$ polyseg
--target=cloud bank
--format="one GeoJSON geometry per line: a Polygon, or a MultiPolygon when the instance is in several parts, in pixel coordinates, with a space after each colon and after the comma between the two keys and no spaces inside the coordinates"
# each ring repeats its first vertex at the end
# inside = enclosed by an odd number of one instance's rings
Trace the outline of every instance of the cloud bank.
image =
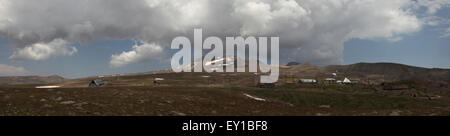
{"type": "Polygon", "coordinates": [[[446,29],[444,33],[443,33],[441,37],[444,38],[450,37],[450,27],[446,29]]]}
{"type": "Polygon", "coordinates": [[[9,58],[13,60],[45,60],[53,56],[71,56],[77,52],[77,48],[70,46],[68,42],[64,40],[60,39],[56,39],[48,43],[38,43],[32,44],[21,49],[17,49],[9,58]]]}
{"type": "Polygon", "coordinates": [[[422,6],[427,8],[427,13],[432,14],[436,13],[439,9],[446,7],[448,7],[450,4],[450,0],[417,0],[415,4],[416,8],[420,8],[418,7],[422,6]]]}
{"type": "Polygon", "coordinates": [[[0,76],[17,76],[24,75],[32,73],[30,72],[24,68],[22,67],[18,67],[2,64],[0,64],[0,76]]]}
{"type": "Polygon", "coordinates": [[[176,36],[188,36],[192,34],[194,28],[202,28],[205,36],[212,35],[221,37],[230,36],[279,36],[283,60],[290,58],[298,62],[312,62],[318,64],[339,64],[343,62],[344,42],[354,38],[365,39],[373,39],[384,38],[390,40],[400,40],[402,36],[419,31],[427,24],[426,17],[433,16],[438,10],[449,6],[449,0],[303,0],[136,0],[132,1],[114,0],[42,0],[38,1],[22,0],[0,0],[0,36],[8,38],[14,45],[15,51],[9,59],[28,60],[44,60],[54,56],[70,56],[77,52],[76,48],[66,43],[87,43],[98,40],[138,38],[143,41],[144,45],[136,45],[128,52],[112,55],[110,65],[116,67],[147,61],[154,55],[164,51],[160,45],[165,46],[176,36]],[[422,8],[426,8],[427,16],[419,17],[415,12],[422,8]],[[147,43],[160,43],[158,45],[147,43]]]}
{"type": "Polygon", "coordinates": [[[159,58],[159,55],[161,55],[163,49],[161,46],[154,43],[150,43],[142,42],[141,40],[141,45],[135,44],[132,49],[131,51],[124,52],[118,55],[112,55],[110,63],[110,66],[114,68],[119,67],[126,66],[124,65],[142,62],[149,60],[156,59],[154,58],[159,58]]]}

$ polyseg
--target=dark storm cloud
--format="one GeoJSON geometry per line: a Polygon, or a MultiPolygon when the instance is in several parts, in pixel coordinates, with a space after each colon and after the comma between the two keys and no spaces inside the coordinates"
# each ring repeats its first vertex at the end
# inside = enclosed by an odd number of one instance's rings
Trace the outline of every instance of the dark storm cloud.
{"type": "Polygon", "coordinates": [[[140,38],[142,44],[136,45],[131,50],[118,54],[112,55],[111,65],[116,67],[148,60],[164,52],[159,46],[166,46],[176,36],[191,34],[194,28],[202,28],[205,36],[212,35],[221,37],[238,35],[249,36],[279,36],[282,53],[282,59],[289,59],[301,62],[312,62],[320,64],[339,64],[343,62],[343,44],[350,39],[355,38],[365,39],[382,38],[393,40],[401,39],[402,35],[419,31],[425,23],[422,19],[417,17],[413,11],[420,7],[429,7],[429,16],[444,6],[448,6],[448,0],[423,1],[399,0],[260,0],[135,0],[131,1],[115,0],[42,0],[37,1],[23,0],[0,0],[0,36],[6,37],[14,43],[15,51],[9,59],[24,60],[43,60],[56,56],[70,56],[78,51],[68,43],[87,43],[97,40],[140,38]]]}

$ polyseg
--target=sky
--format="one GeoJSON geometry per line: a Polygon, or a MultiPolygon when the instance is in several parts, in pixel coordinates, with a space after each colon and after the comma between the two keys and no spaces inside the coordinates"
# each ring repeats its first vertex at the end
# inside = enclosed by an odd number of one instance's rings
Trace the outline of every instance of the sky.
{"type": "Polygon", "coordinates": [[[170,68],[170,56],[177,51],[170,49],[170,43],[176,36],[186,36],[192,39],[194,29],[202,28],[204,37],[215,36],[222,38],[229,36],[280,36],[281,65],[293,61],[302,63],[309,62],[319,65],[351,64],[361,62],[391,62],[430,68],[450,68],[450,0],[285,0],[137,0],[133,1],[113,0],[44,0],[40,1],[18,0],[0,0],[0,76],[47,75],[60,75],[67,78],[77,78],[89,76],[145,72],[170,68]]]}
{"type": "MultiPolygon", "coordinates": [[[[394,42],[386,40],[369,40],[353,39],[346,42],[345,45],[344,56],[345,64],[351,64],[361,62],[391,62],[423,67],[430,68],[443,68],[450,69],[450,37],[442,37],[449,25],[448,23],[435,26],[427,26],[420,31],[403,37],[402,40],[394,42]]],[[[450,18],[450,8],[445,8],[436,13],[437,16],[448,19],[450,18]]]]}

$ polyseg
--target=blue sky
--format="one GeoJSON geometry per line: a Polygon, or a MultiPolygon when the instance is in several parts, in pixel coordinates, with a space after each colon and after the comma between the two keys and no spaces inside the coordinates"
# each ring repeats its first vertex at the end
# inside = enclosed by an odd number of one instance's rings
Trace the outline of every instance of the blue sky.
{"type": "MultiPolygon", "coordinates": [[[[431,68],[450,68],[450,37],[445,38],[441,37],[442,33],[448,26],[448,24],[445,25],[435,26],[427,26],[419,32],[404,36],[403,40],[395,42],[384,40],[366,40],[354,39],[345,43],[344,58],[344,64],[351,64],[361,62],[391,62],[417,66],[431,68]]],[[[443,18],[450,18],[450,9],[446,8],[438,12],[437,15],[443,18]]]]}
{"type": "MultiPolygon", "coordinates": [[[[118,68],[110,68],[109,63],[112,54],[116,54],[130,49],[134,45],[133,40],[114,40],[98,41],[85,45],[75,44],[79,52],[73,56],[55,57],[47,60],[39,61],[14,61],[7,59],[12,53],[12,45],[7,39],[3,38],[0,41],[0,64],[6,64],[24,67],[29,70],[38,75],[51,75],[55,74],[70,78],[74,78],[97,75],[144,72],[161,69],[170,68],[169,62],[161,62],[158,60],[148,62],[133,64],[118,68]]],[[[442,29],[439,27],[425,27],[422,31],[403,37],[403,40],[395,42],[384,40],[366,40],[354,39],[345,43],[344,58],[344,64],[351,64],[361,62],[391,62],[430,68],[450,68],[450,38],[441,38],[439,29],[442,29]]]]}
{"type": "Polygon", "coordinates": [[[133,64],[118,68],[114,68],[110,67],[109,63],[112,54],[117,54],[130,49],[134,43],[132,39],[128,40],[114,40],[98,41],[85,45],[75,44],[79,52],[72,56],[54,57],[47,60],[37,61],[14,61],[7,59],[12,53],[12,45],[8,40],[4,38],[0,40],[0,64],[6,64],[16,66],[24,67],[28,70],[37,75],[59,75],[70,78],[77,78],[89,76],[130,73],[145,72],[162,69],[171,68],[168,62],[155,61],[144,63],[133,64]]]}

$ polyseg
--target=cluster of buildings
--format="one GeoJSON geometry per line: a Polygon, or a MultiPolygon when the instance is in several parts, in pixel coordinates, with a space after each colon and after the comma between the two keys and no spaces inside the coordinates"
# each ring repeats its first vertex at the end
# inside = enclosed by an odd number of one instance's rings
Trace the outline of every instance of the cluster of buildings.
{"type": "MultiPolygon", "coordinates": [[[[323,81],[323,83],[328,84],[354,84],[359,82],[356,80],[350,80],[350,79],[346,77],[342,80],[338,80],[334,78],[325,78],[323,81]]],[[[299,83],[310,84],[314,84],[319,83],[318,80],[314,79],[301,79],[300,78],[299,83]]]]}
{"type": "MultiPolygon", "coordinates": [[[[344,78],[340,80],[336,79],[337,75],[336,73],[332,73],[332,74],[334,78],[328,77],[330,78],[326,78],[322,80],[322,83],[327,84],[355,84],[360,82],[357,80],[350,80],[349,78],[345,77],[344,78]]],[[[320,82],[316,79],[301,79],[300,78],[299,83],[308,84],[315,84],[320,82]]]]}

